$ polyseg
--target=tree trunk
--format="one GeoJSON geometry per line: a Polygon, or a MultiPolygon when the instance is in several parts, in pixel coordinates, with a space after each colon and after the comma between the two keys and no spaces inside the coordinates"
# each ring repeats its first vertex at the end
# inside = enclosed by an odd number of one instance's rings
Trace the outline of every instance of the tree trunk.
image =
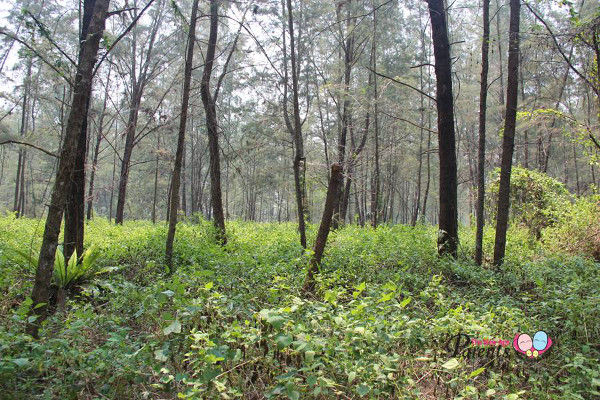
{"type": "Polygon", "coordinates": [[[494,265],[501,266],[505,255],[506,239],[506,235],[508,227],[510,194],[510,181],[514,148],[514,138],[516,126],[516,119],[518,100],[519,43],[520,4],[520,0],[510,0],[510,31],[508,65],[506,112],[503,140],[500,179],[498,198],[498,206],[496,224],[496,232],[494,252],[494,265]]]}
{"type": "Polygon", "coordinates": [[[89,33],[82,45],[75,78],[71,108],[67,124],[56,177],[51,196],[36,273],[34,286],[32,292],[32,304],[31,313],[37,314],[38,318],[27,326],[27,332],[37,338],[40,323],[46,316],[49,297],[49,291],[58,239],[66,198],[67,191],[74,167],[79,136],[85,119],[85,110],[91,91],[93,70],[95,65],[100,39],[103,33],[109,4],[109,0],[96,0],[94,9],[89,27],[89,33]]]}
{"type": "Polygon", "coordinates": [[[84,117],[76,151],[75,165],[71,179],[66,201],[64,218],[65,222],[64,231],[64,252],[65,260],[68,260],[75,251],[78,257],[83,253],[85,206],[85,172],[87,129],[87,118],[89,106],[89,97],[84,109],[84,117]]]}
{"type": "MultiPolygon", "coordinates": [[[[374,162],[375,164],[373,182],[371,205],[371,223],[373,227],[377,227],[380,208],[380,160],[379,137],[378,108],[378,97],[377,76],[374,72],[372,73],[373,85],[373,117],[375,157],[374,162]]],[[[377,24],[376,11],[374,8],[373,13],[373,33],[371,55],[371,62],[373,71],[377,70],[377,49],[376,45],[377,29],[377,24]]]]}
{"type": "MultiPolygon", "coordinates": [[[[192,7],[189,31],[188,30],[187,51],[184,72],[184,78],[180,119],[177,147],[171,184],[171,190],[169,218],[169,222],[166,245],[165,259],[169,274],[174,272],[172,260],[173,246],[179,206],[179,193],[184,152],[186,127],[188,111],[194,50],[198,4],[199,0],[194,0],[192,7]]],[[[212,23],[211,25],[211,34],[212,32],[212,23]]]]}
{"type": "Polygon", "coordinates": [[[484,217],[485,176],[485,157],[486,135],[486,120],[487,102],[488,82],[489,60],[488,61],[490,32],[489,21],[489,6],[490,0],[483,0],[483,25],[482,48],[482,63],[480,89],[479,132],[478,162],[477,167],[477,193],[476,214],[477,218],[475,258],[477,265],[481,265],[483,258],[483,239],[484,217]]]}
{"type": "Polygon", "coordinates": [[[308,268],[303,290],[308,293],[314,293],[315,285],[315,276],[318,272],[319,268],[326,244],[331,225],[334,212],[339,201],[339,194],[343,181],[342,172],[342,168],[340,164],[334,163],[331,168],[331,176],[326,196],[325,205],[321,222],[313,250],[313,255],[308,268]]]}
{"type": "Polygon", "coordinates": [[[130,164],[133,150],[138,116],[138,112],[140,104],[140,96],[136,86],[133,90],[131,108],[129,113],[125,143],[120,175],[119,182],[117,204],[115,218],[115,224],[122,224],[124,220],[124,212],[130,164]]]}
{"type": "MultiPolygon", "coordinates": [[[[85,207],[85,168],[87,151],[88,113],[90,105],[91,90],[84,108],[84,115],[76,152],[75,165],[65,206],[64,251],[65,260],[68,260],[74,252],[80,257],[83,253],[84,229],[85,207]]],[[[83,17],[81,21],[80,43],[84,42],[88,32],[96,0],[84,0],[83,7],[83,17]]]]}
{"type": "MultiPolygon", "coordinates": [[[[287,23],[290,39],[290,52],[292,87],[293,115],[293,124],[289,119],[288,108],[287,110],[289,76],[287,64],[287,55],[285,27],[283,31],[283,47],[284,55],[283,59],[284,79],[284,90],[283,109],[286,126],[292,137],[294,145],[294,156],[293,167],[295,191],[298,219],[298,229],[300,236],[300,241],[303,248],[307,248],[306,235],[306,188],[305,181],[306,161],[304,155],[304,148],[302,132],[302,126],[300,118],[299,101],[298,70],[295,41],[293,12],[292,7],[291,0],[287,0],[287,23]]],[[[286,3],[282,2],[283,14],[286,15],[286,3]]]]}
{"type": "MultiPolygon", "coordinates": [[[[17,171],[16,173],[14,199],[13,210],[16,214],[17,217],[21,216],[24,211],[21,206],[21,200],[23,196],[24,188],[22,183],[25,170],[26,149],[22,148],[19,148],[18,155],[17,171]]],[[[32,67],[32,61],[31,57],[27,57],[27,71],[24,79],[22,109],[20,131],[19,133],[22,138],[27,134],[29,121],[28,113],[29,97],[29,92],[31,87],[32,67]]]]}
{"type": "MultiPolygon", "coordinates": [[[[352,106],[350,96],[350,89],[352,70],[354,59],[354,29],[356,21],[351,16],[352,12],[351,8],[352,4],[352,0],[348,0],[345,4],[347,9],[346,28],[346,34],[347,38],[343,45],[344,62],[343,89],[343,96],[341,120],[341,126],[338,139],[338,163],[344,168],[346,160],[346,154],[347,138],[352,119],[352,106]]],[[[338,201],[337,208],[333,218],[333,225],[334,229],[344,222],[344,217],[341,213],[341,209],[342,201],[338,201]]],[[[340,186],[338,196],[340,200],[343,199],[343,186],[340,186]]],[[[340,37],[345,37],[342,33],[342,28],[340,28],[340,37]]],[[[339,2],[338,6],[340,9],[344,2],[339,2]]]]}
{"type": "Polygon", "coordinates": [[[218,16],[219,0],[211,0],[211,16],[209,37],[207,51],[201,85],[201,96],[205,112],[209,145],[210,165],[211,195],[211,200],[213,219],[213,223],[216,229],[217,241],[224,245],[226,242],[225,222],[223,209],[221,185],[219,144],[218,141],[219,137],[215,103],[216,99],[210,94],[210,81],[214,63],[218,29],[218,16]]]}
{"type": "Polygon", "coordinates": [[[92,165],[90,173],[90,177],[87,208],[87,220],[91,219],[93,215],[94,186],[99,154],[100,146],[104,136],[104,119],[106,115],[107,104],[109,96],[110,80],[111,68],[110,70],[110,63],[108,71],[102,110],[99,119],[98,124],[96,141],[94,149],[92,165]]]}
{"type": "Polygon", "coordinates": [[[455,141],[454,112],[452,86],[451,60],[445,9],[443,0],[428,0],[431,21],[435,63],[436,85],[436,93],[438,120],[439,162],[440,166],[439,199],[440,204],[439,221],[438,251],[440,255],[449,254],[455,258],[457,254],[458,242],[457,186],[457,167],[455,141]]]}

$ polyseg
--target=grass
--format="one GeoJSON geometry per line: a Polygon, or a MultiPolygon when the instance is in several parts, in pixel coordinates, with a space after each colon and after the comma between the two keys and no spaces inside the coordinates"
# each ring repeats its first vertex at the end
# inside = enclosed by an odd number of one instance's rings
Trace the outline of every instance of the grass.
{"type": "MultiPolygon", "coordinates": [[[[53,315],[44,325],[39,342],[23,334],[34,269],[14,254],[39,250],[43,225],[39,220],[0,217],[0,399],[158,399],[195,398],[434,399],[438,398],[491,399],[588,399],[600,397],[600,277],[597,264],[590,260],[553,252],[530,238],[526,230],[510,229],[506,263],[501,270],[475,266],[471,259],[474,232],[462,228],[459,260],[437,258],[435,244],[436,230],[432,227],[382,226],[376,229],[348,226],[331,234],[319,279],[319,294],[308,300],[299,292],[309,254],[300,247],[294,224],[227,223],[229,241],[225,248],[213,244],[211,223],[179,224],[175,245],[176,274],[167,279],[162,263],[166,226],[137,220],[117,227],[100,218],[86,225],[86,247],[94,246],[100,254],[94,268],[110,272],[95,275],[71,290],[66,308],[53,315]],[[486,357],[463,357],[444,350],[445,339],[462,331],[474,338],[512,339],[517,332],[533,333],[544,329],[555,343],[539,360],[524,359],[509,347],[506,365],[491,365],[486,357]]],[[[485,251],[491,254],[493,232],[486,230],[485,251]]],[[[315,226],[309,227],[309,237],[315,236],[315,226]]]]}

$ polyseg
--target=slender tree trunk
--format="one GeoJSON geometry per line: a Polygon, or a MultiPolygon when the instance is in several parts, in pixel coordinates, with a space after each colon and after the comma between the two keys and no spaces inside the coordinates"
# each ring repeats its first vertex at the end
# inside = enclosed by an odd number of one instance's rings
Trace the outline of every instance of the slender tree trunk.
{"type": "Polygon", "coordinates": [[[138,116],[138,112],[140,105],[138,89],[136,84],[133,89],[131,108],[129,112],[123,157],[121,164],[121,171],[119,177],[118,195],[115,218],[115,224],[122,224],[124,220],[124,212],[129,174],[129,171],[134,144],[138,116]]]}
{"type": "Polygon", "coordinates": [[[496,0],[496,31],[497,39],[499,71],[500,88],[499,95],[500,104],[504,104],[504,90],[505,84],[504,86],[503,61],[503,55],[501,35],[500,28],[500,18],[501,12],[500,14],[501,6],[499,0],[496,0]]]}
{"type": "MultiPolygon", "coordinates": [[[[346,39],[343,45],[344,62],[343,89],[343,96],[341,120],[341,128],[339,132],[338,145],[338,163],[344,168],[346,161],[346,152],[348,131],[351,129],[352,117],[352,106],[350,96],[350,89],[352,70],[354,59],[354,36],[355,18],[351,18],[352,10],[351,11],[352,0],[348,0],[345,4],[347,9],[346,30],[346,39]]],[[[344,215],[341,215],[341,210],[343,195],[343,186],[340,186],[338,196],[340,199],[337,204],[337,208],[333,218],[333,225],[334,229],[344,222],[344,215]]],[[[342,6],[343,2],[339,2],[338,8],[342,6]]],[[[340,36],[343,37],[342,32],[342,28],[340,28],[340,36]]]]}
{"type": "Polygon", "coordinates": [[[484,217],[485,176],[485,157],[486,135],[486,120],[487,102],[488,82],[489,60],[488,62],[490,33],[489,20],[489,6],[490,0],[483,0],[483,26],[482,49],[482,63],[480,89],[479,132],[478,162],[477,167],[477,201],[476,208],[477,222],[476,233],[475,260],[478,266],[482,264],[483,256],[483,239],[484,217]]]}
{"type": "Polygon", "coordinates": [[[508,227],[510,195],[510,181],[514,148],[514,140],[516,125],[516,118],[518,99],[519,43],[520,0],[510,0],[510,33],[508,67],[507,97],[505,122],[503,138],[502,156],[498,200],[498,206],[496,224],[496,232],[494,252],[494,264],[499,267],[502,263],[505,255],[506,241],[506,235],[508,227]]]}
{"type": "Polygon", "coordinates": [[[286,36],[285,26],[283,30],[283,52],[284,88],[283,109],[286,126],[292,137],[294,145],[294,156],[293,167],[295,191],[298,219],[298,229],[300,236],[300,241],[303,248],[307,248],[306,233],[306,190],[305,179],[306,161],[304,155],[304,148],[299,106],[299,101],[298,66],[295,41],[293,12],[291,0],[287,0],[287,4],[282,1],[282,7],[283,15],[287,15],[287,28],[289,32],[290,42],[290,54],[292,86],[293,118],[293,122],[289,120],[288,107],[288,95],[289,75],[287,61],[286,36]]]}
{"type": "MultiPolygon", "coordinates": [[[[373,227],[377,227],[380,210],[380,159],[379,136],[378,103],[378,96],[377,75],[372,72],[373,86],[373,116],[374,138],[374,162],[373,191],[371,207],[371,224],[373,227]]],[[[376,45],[377,31],[377,18],[376,11],[374,8],[373,13],[373,30],[371,62],[373,71],[377,71],[377,49],[376,45]]]]}
{"type": "Polygon", "coordinates": [[[92,165],[90,173],[90,177],[87,208],[87,220],[91,220],[93,213],[94,190],[96,170],[97,169],[99,153],[101,143],[104,137],[104,119],[106,114],[107,104],[109,96],[111,70],[109,65],[106,83],[102,110],[99,119],[98,123],[96,143],[94,149],[92,165]]]}
{"type": "Polygon", "coordinates": [[[341,165],[336,163],[331,166],[331,176],[327,192],[323,214],[313,250],[313,255],[308,268],[303,290],[308,293],[314,293],[315,287],[315,276],[319,271],[319,266],[321,262],[331,225],[334,212],[339,201],[339,194],[343,182],[342,169],[341,165]]]}
{"type": "Polygon", "coordinates": [[[210,81],[214,64],[218,29],[218,16],[219,0],[211,0],[211,17],[209,37],[207,51],[201,85],[201,96],[205,111],[209,145],[210,165],[211,191],[211,202],[212,206],[213,222],[217,232],[217,241],[222,244],[226,243],[225,221],[222,200],[220,162],[219,145],[218,141],[219,137],[215,103],[216,99],[210,94],[210,81]]]}
{"type": "Polygon", "coordinates": [[[94,149],[92,165],[90,173],[90,177],[87,208],[87,220],[91,219],[93,215],[93,208],[94,192],[95,178],[98,162],[99,152],[101,143],[104,137],[104,119],[106,115],[107,104],[109,96],[111,70],[109,65],[102,109],[98,123],[96,143],[94,149]]]}
{"type": "MultiPolygon", "coordinates": [[[[22,138],[27,134],[29,122],[28,112],[29,112],[29,93],[31,89],[32,67],[32,58],[28,56],[27,61],[26,75],[23,84],[23,95],[20,131],[19,133],[22,138]]],[[[19,148],[18,155],[18,159],[16,175],[13,210],[18,218],[24,211],[21,206],[22,191],[24,191],[24,187],[22,184],[25,168],[26,150],[23,148],[19,148]]]]}
{"type": "Polygon", "coordinates": [[[445,9],[443,0],[428,0],[431,21],[435,63],[436,85],[436,100],[438,119],[439,162],[440,166],[439,200],[440,204],[439,221],[438,251],[440,255],[448,254],[457,257],[458,238],[457,189],[457,168],[455,138],[454,113],[452,86],[451,60],[445,9]]]}
{"type": "MultiPolygon", "coordinates": [[[[179,207],[179,193],[184,152],[186,127],[188,111],[191,84],[196,26],[198,6],[199,0],[194,0],[192,7],[189,30],[188,32],[187,49],[184,72],[184,79],[182,95],[182,100],[178,138],[173,175],[172,173],[169,222],[166,245],[165,259],[169,274],[173,274],[174,270],[172,261],[173,245],[177,221],[177,214],[179,207]]],[[[215,10],[216,15],[216,7],[212,6],[215,10]]],[[[212,32],[212,23],[211,25],[211,34],[212,32]]],[[[216,40],[216,33],[214,39],[216,40]]]]}
{"type": "MultiPolygon", "coordinates": [[[[109,211],[108,218],[109,222],[110,222],[113,216],[113,207],[114,193],[115,181],[116,165],[117,151],[115,147],[115,150],[113,156],[112,174],[111,183],[110,189],[111,189],[109,205],[109,211]]],[[[118,127],[118,121],[115,121],[115,138],[117,137],[118,127]]]]}
{"type": "Polygon", "coordinates": [[[49,291],[58,239],[69,184],[73,171],[80,132],[84,123],[86,106],[91,93],[92,81],[92,76],[100,41],[104,28],[109,4],[109,0],[96,0],[86,40],[82,44],[75,78],[72,102],[59,161],[58,169],[51,196],[36,273],[34,286],[32,292],[32,305],[31,312],[36,314],[38,318],[27,326],[27,332],[37,338],[40,323],[46,316],[49,297],[49,291]]]}
{"type": "MultiPolygon", "coordinates": [[[[160,158],[159,153],[160,155],[160,135],[161,134],[157,133],[157,145],[155,162],[154,181],[153,202],[153,206],[151,215],[152,223],[155,224],[156,222],[156,213],[157,205],[158,187],[159,165],[160,158]]],[[[193,205],[193,200],[192,203],[193,205]]]]}

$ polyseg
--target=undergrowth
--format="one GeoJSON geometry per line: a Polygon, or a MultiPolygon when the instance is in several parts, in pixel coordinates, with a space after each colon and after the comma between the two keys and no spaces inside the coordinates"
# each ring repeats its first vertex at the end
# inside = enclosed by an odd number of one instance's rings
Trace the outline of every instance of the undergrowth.
{"type": "MultiPolygon", "coordinates": [[[[472,262],[473,232],[462,228],[459,260],[437,258],[434,227],[381,226],[376,229],[347,226],[331,234],[319,279],[319,291],[315,298],[305,298],[300,291],[309,254],[299,246],[295,224],[228,223],[228,243],[224,248],[214,244],[211,223],[179,224],[174,249],[176,273],[167,279],[162,262],[166,232],[165,225],[130,221],[118,227],[101,218],[86,225],[86,246],[98,251],[97,269],[109,272],[95,275],[69,291],[67,305],[46,320],[38,342],[24,334],[34,269],[15,254],[38,251],[43,225],[37,220],[0,217],[0,397],[10,399],[215,399],[219,398],[406,399],[462,398],[467,399],[590,399],[599,397],[600,315],[598,265],[590,260],[549,251],[542,242],[532,240],[525,229],[511,228],[504,267],[478,267],[472,262]],[[510,340],[506,365],[492,365],[487,358],[454,354],[448,338],[463,332],[474,338],[499,338],[510,340]],[[521,358],[512,348],[514,333],[545,330],[555,343],[539,360],[521,358]]],[[[493,231],[486,231],[484,247],[491,254],[493,231]]],[[[316,227],[310,226],[309,237],[314,237],[316,227]]]]}

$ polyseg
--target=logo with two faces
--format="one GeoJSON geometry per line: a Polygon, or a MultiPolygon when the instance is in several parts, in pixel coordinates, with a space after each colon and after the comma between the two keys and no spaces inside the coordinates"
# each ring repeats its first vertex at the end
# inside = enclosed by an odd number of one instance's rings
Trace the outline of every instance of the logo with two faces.
{"type": "Polygon", "coordinates": [[[536,358],[540,356],[550,348],[553,342],[546,332],[542,331],[539,331],[534,334],[533,339],[528,334],[522,333],[517,333],[514,338],[513,342],[513,346],[516,351],[530,358],[536,358]]]}

